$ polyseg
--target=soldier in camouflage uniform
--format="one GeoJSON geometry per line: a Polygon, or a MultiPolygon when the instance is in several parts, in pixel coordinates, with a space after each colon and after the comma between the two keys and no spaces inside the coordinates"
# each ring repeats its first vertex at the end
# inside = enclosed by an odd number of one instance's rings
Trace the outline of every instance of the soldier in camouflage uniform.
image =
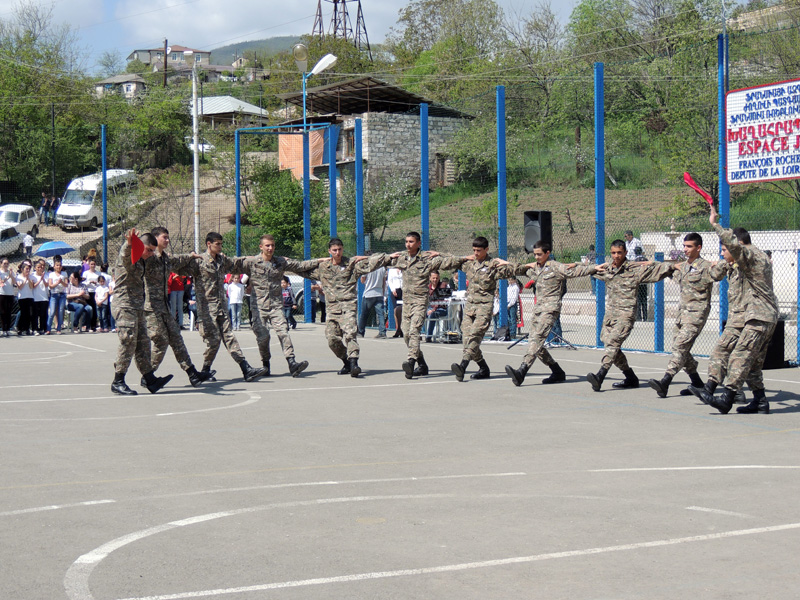
{"type": "Polygon", "coordinates": [[[132,229],[126,233],[125,241],[120,250],[113,272],[115,279],[115,292],[112,307],[119,339],[119,345],[115,362],[115,379],[111,386],[112,392],[122,395],[136,395],[135,391],[130,389],[125,382],[125,376],[132,360],[135,359],[137,367],[142,375],[147,389],[153,394],[172,379],[172,375],[155,377],[151,361],[150,342],[147,332],[143,307],[145,298],[144,281],[144,261],[152,255],[156,248],[156,240],[149,234],[144,234],[140,237],[144,247],[142,256],[133,263],[131,252],[131,242],[137,231],[132,229]]]}
{"type": "Polygon", "coordinates": [[[196,293],[198,329],[206,344],[202,373],[212,378],[211,367],[222,342],[242,371],[245,381],[252,381],[268,373],[268,368],[255,369],[249,365],[233,332],[227,307],[227,301],[224,287],[225,275],[234,270],[234,261],[222,254],[222,236],[216,232],[209,232],[206,238],[207,251],[199,256],[195,256],[186,270],[192,274],[196,293]]]}
{"type": "Polygon", "coordinates": [[[744,317],[745,322],[731,352],[723,384],[724,388],[719,399],[712,396],[717,383],[710,378],[703,388],[690,387],[691,391],[704,402],[712,406],[723,414],[727,414],[732,407],[736,394],[747,379],[755,399],[746,406],[738,408],[737,412],[746,414],[761,413],[765,414],[770,412],[762,382],[757,381],[779,314],[776,297],[773,288],[773,274],[771,262],[765,253],[751,244],[749,232],[741,227],[732,231],[721,227],[717,222],[718,215],[712,205],[709,221],[735,262],[741,278],[742,304],[746,306],[744,317]]]}
{"type": "MultiPolygon", "coordinates": [[[[722,280],[728,271],[725,261],[713,264],[701,257],[702,247],[702,238],[696,231],[686,235],[683,242],[686,261],[677,266],[672,275],[673,280],[678,282],[680,286],[679,316],[675,324],[672,355],[666,371],[661,380],[651,379],[647,382],[657,393],[660,398],[666,398],[673,377],[683,368],[689,376],[692,386],[702,387],[704,383],[697,372],[698,363],[691,354],[691,348],[705,325],[710,311],[711,294],[714,282],[722,280]]],[[[681,395],[691,395],[691,390],[681,390],[681,395]]]]}
{"type": "Polygon", "coordinates": [[[158,251],[145,261],[145,287],[146,291],[145,306],[148,334],[153,344],[152,360],[154,370],[157,370],[165,355],[167,347],[172,347],[177,362],[186,373],[192,386],[196,387],[209,378],[198,373],[192,362],[181,335],[179,326],[169,309],[168,296],[168,277],[171,272],[184,270],[193,259],[192,255],[185,255],[174,261],[166,252],[169,242],[169,233],[166,228],[158,227],[151,231],[158,245],[158,251]]]}
{"type": "MultiPolygon", "coordinates": [[[[296,362],[293,345],[289,336],[287,323],[282,310],[283,303],[280,284],[286,271],[300,273],[311,270],[321,262],[331,259],[320,259],[301,262],[283,257],[274,257],[275,241],[272,235],[262,235],[259,245],[261,252],[258,256],[235,258],[233,272],[248,275],[258,302],[259,313],[263,325],[272,329],[277,333],[292,377],[297,377],[308,365],[308,361],[296,362]]],[[[266,342],[258,341],[268,376],[270,355],[264,360],[263,351],[269,351],[269,333],[266,329],[266,342]]]]}
{"type": "Polygon", "coordinates": [[[594,391],[600,391],[603,381],[611,366],[616,366],[622,370],[625,376],[624,381],[614,383],[613,388],[636,388],[640,385],[638,378],[630,367],[620,347],[630,334],[634,325],[637,288],[640,284],[659,281],[670,275],[675,268],[673,264],[659,263],[641,263],[631,262],[626,259],[626,247],[624,241],[617,239],[611,243],[610,251],[613,263],[603,265],[604,270],[592,276],[607,283],[607,312],[603,321],[601,339],[605,346],[605,351],[600,370],[596,373],[591,373],[586,376],[594,391]]]}
{"type": "Polygon", "coordinates": [[[357,340],[357,284],[360,277],[383,266],[391,259],[384,254],[377,254],[367,257],[358,256],[351,258],[343,256],[343,242],[337,238],[332,238],[329,243],[330,261],[321,263],[312,270],[297,272],[305,278],[321,282],[326,298],[326,327],[325,332],[329,347],[343,363],[343,367],[338,371],[339,375],[349,374],[356,378],[362,372],[358,362],[360,349],[357,340]]]}
{"type": "Polygon", "coordinates": [[[486,379],[490,377],[490,370],[480,350],[480,345],[486,332],[492,323],[493,303],[498,280],[513,276],[518,267],[503,260],[490,257],[487,252],[489,244],[485,237],[479,236],[472,242],[473,254],[472,260],[465,261],[462,267],[468,282],[467,296],[461,324],[463,340],[463,351],[461,363],[452,363],[451,369],[459,382],[463,381],[468,364],[473,359],[480,369],[469,377],[471,379],[486,379]]]}
{"type": "Polygon", "coordinates": [[[529,277],[535,284],[536,301],[531,319],[531,327],[527,351],[519,368],[515,370],[509,364],[505,368],[506,372],[511,378],[514,385],[520,386],[537,356],[551,371],[551,375],[541,381],[544,385],[566,381],[566,374],[544,346],[548,335],[560,315],[562,304],[562,288],[566,279],[591,275],[599,271],[598,265],[579,266],[575,265],[566,265],[551,259],[551,243],[539,240],[534,246],[534,254],[536,262],[519,266],[517,274],[529,277]]]}
{"type": "Polygon", "coordinates": [[[403,272],[402,294],[403,298],[402,323],[401,328],[409,351],[407,360],[401,365],[407,379],[428,374],[428,366],[420,349],[420,335],[426,316],[429,300],[428,285],[431,272],[446,269],[459,269],[467,258],[441,255],[437,252],[421,251],[421,235],[417,232],[409,232],[405,238],[406,251],[393,256],[389,266],[399,269],[403,272]],[[417,361],[420,365],[415,368],[417,361]]]}

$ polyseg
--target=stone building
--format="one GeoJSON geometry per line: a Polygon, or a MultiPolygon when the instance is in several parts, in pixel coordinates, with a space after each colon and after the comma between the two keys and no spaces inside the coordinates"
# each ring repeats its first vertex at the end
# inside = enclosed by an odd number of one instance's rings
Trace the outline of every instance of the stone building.
{"type": "MultiPolygon", "coordinates": [[[[365,179],[368,184],[388,178],[402,178],[419,184],[421,151],[420,104],[428,103],[429,183],[431,188],[454,184],[456,175],[454,167],[446,152],[446,146],[470,117],[460,111],[436,104],[411,92],[371,77],[364,77],[326,86],[307,89],[307,122],[315,124],[330,123],[337,127],[312,132],[310,136],[310,149],[312,175],[326,177],[329,162],[328,151],[328,135],[337,135],[336,153],[337,173],[340,178],[353,173],[355,162],[355,118],[362,118],[362,151],[365,179]]],[[[302,176],[302,136],[287,133],[280,136],[279,151],[279,162],[282,168],[291,168],[297,177],[302,176]]],[[[303,100],[301,91],[279,95],[279,99],[302,108],[303,100]]],[[[296,127],[304,122],[300,118],[284,122],[281,126],[296,127]]]]}

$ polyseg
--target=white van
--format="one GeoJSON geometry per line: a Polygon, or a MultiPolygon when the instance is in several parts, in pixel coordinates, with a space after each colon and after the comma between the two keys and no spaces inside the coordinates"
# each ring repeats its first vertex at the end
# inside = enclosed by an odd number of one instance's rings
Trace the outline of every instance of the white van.
{"type": "MultiPolygon", "coordinates": [[[[56,213],[56,222],[62,229],[86,227],[96,228],[102,221],[102,172],[74,179],[68,186],[56,213]]],[[[137,184],[136,176],[134,170],[120,169],[110,169],[106,171],[108,200],[119,194],[125,193],[137,184]]]]}

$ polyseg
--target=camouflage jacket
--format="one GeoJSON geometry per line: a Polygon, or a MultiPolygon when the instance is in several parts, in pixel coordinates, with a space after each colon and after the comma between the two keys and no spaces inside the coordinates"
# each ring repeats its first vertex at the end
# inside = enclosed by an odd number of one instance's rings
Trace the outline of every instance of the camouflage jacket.
{"type": "Polygon", "coordinates": [[[135,263],[131,263],[131,246],[126,240],[121,247],[116,263],[113,268],[113,275],[115,284],[113,302],[115,307],[141,310],[144,306],[145,300],[145,286],[144,282],[145,264],[144,260],[140,259],[135,263]]]}
{"type": "Polygon", "coordinates": [[[754,320],[775,323],[779,316],[777,300],[773,290],[773,271],[772,264],[766,254],[755,246],[740,244],[737,239],[730,230],[722,228],[719,224],[714,224],[714,228],[723,244],[725,245],[737,264],[743,279],[742,286],[743,301],[747,307],[745,317],[747,321],[754,320]]]}
{"type": "Polygon", "coordinates": [[[171,272],[177,272],[185,270],[189,265],[192,259],[191,255],[183,255],[176,257],[170,257],[165,251],[159,255],[155,254],[144,261],[145,265],[144,279],[146,292],[145,311],[168,313],[169,307],[168,278],[171,272]]]}
{"type": "Polygon", "coordinates": [[[686,262],[681,263],[678,269],[673,270],[672,279],[680,285],[680,297],[679,310],[681,323],[703,323],[707,318],[710,310],[711,296],[714,282],[721,281],[726,275],[728,271],[727,263],[720,261],[715,265],[702,258],[698,258],[691,263],[686,262]]]}
{"type": "Polygon", "coordinates": [[[549,260],[542,266],[537,264],[530,268],[525,265],[520,265],[517,270],[517,274],[526,276],[534,282],[536,299],[533,315],[560,312],[562,306],[563,286],[566,279],[592,275],[597,272],[597,265],[576,265],[571,268],[555,260],[549,260]]]}
{"type": "MultiPolygon", "coordinates": [[[[184,273],[192,275],[194,282],[196,299],[198,311],[201,316],[205,313],[214,316],[220,313],[227,314],[227,299],[224,286],[226,275],[234,270],[235,262],[223,254],[218,254],[214,259],[207,250],[199,258],[188,256],[189,260],[184,273]]],[[[185,258],[182,256],[174,258],[185,258]]]]}
{"type": "Polygon", "coordinates": [[[283,304],[281,282],[285,272],[301,273],[311,270],[321,262],[320,260],[298,261],[289,258],[273,256],[272,260],[268,261],[260,254],[252,257],[240,257],[233,260],[233,273],[239,273],[248,275],[260,308],[264,310],[270,310],[274,308],[282,308],[283,304]]]}
{"type": "Polygon", "coordinates": [[[518,265],[510,263],[503,265],[487,255],[485,261],[468,260],[463,263],[462,268],[468,282],[466,302],[474,304],[486,304],[493,303],[498,280],[511,277],[516,273],[518,265]]]}
{"type": "Polygon", "coordinates": [[[594,273],[592,277],[606,282],[607,290],[607,306],[610,314],[619,313],[633,313],[636,307],[637,298],[637,287],[642,284],[659,281],[669,276],[673,269],[673,264],[656,262],[645,266],[633,266],[637,264],[626,260],[619,267],[615,267],[610,262],[605,272],[594,273]]]}
{"type": "Polygon", "coordinates": [[[308,271],[296,272],[305,278],[320,281],[323,289],[328,310],[332,310],[338,302],[355,302],[357,298],[357,284],[360,277],[385,265],[390,260],[386,254],[376,254],[366,259],[356,262],[347,257],[343,257],[340,265],[335,265],[332,260],[320,263],[308,271]]]}
{"type": "Polygon", "coordinates": [[[747,306],[744,300],[743,287],[744,279],[742,276],[741,271],[735,262],[731,265],[721,260],[719,264],[723,263],[728,282],[728,314],[726,327],[730,327],[743,328],[747,320],[746,315],[747,306]]]}
{"type": "Polygon", "coordinates": [[[446,270],[460,269],[464,262],[464,258],[446,255],[431,256],[431,252],[421,251],[412,257],[407,251],[402,251],[399,257],[393,259],[386,265],[403,271],[403,282],[402,289],[404,302],[417,301],[428,302],[428,288],[431,271],[446,270]]]}

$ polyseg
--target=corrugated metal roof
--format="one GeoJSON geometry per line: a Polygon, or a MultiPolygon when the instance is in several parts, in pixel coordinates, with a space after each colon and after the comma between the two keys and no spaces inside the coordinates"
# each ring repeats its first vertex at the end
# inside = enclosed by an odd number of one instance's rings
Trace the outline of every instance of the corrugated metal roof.
{"type": "MultiPolygon", "coordinates": [[[[341,115],[362,114],[367,112],[418,113],[420,103],[429,104],[429,116],[460,118],[472,118],[468,114],[433,102],[423,97],[373,77],[363,77],[334,84],[307,89],[307,108],[308,112],[333,113],[341,115]]],[[[280,94],[278,98],[292,104],[302,107],[303,101],[302,91],[280,94]]]]}
{"type": "Polygon", "coordinates": [[[239,113],[267,117],[267,112],[259,107],[231,96],[213,96],[209,97],[204,97],[200,102],[200,115],[209,115],[239,113]]]}

